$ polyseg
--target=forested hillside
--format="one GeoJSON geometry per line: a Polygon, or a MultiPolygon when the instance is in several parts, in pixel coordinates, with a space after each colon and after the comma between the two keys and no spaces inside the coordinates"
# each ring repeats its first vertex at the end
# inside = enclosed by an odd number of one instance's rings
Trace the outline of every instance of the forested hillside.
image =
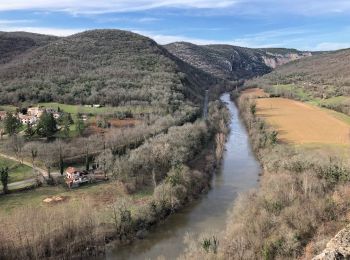
{"type": "Polygon", "coordinates": [[[15,104],[21,102],[39,102],[56,101],[64,103],[83,104],[89,104],[96,103],[114,105],[155,105],[170,111],[174,111],[184,102],[188,100],[195,101],[201,101],[204,93],[204,89],[213,83],[210,76],[198,70],[191,67],[173,56],[151,39],[129,32],[117,30],[92,30],[56,40],[18,56],[7,63],[0,65],[0,103],[5,104],[15,104]]]}
{"type": "Polygon", "coordinates": [[[311,52],[303,52],[292,49],[274,48],[276,49],[255,49],[226,45],[207,45],[201,46],[185,42],[176,42],[165,46],[171,53],[190,64],[198,68],[219,78],[234,80],[245,79],[265,74],[271,72],[273,68],[291,61],[311,55],[311,52]]]}
{"type": "Polygon", "coordinates": [[[305,90],[310,92],[314,95],[320,97],[325,96],[350,95],[350,74],[348,73],[350,68],[350,49],[346,49],[338,51],[320,54],[315,56],[289,63],[276,69],[274,72],[266,75],[257,81],[263,84],[294,84],[302,86],[305,90]]]}
{"type": "Polygon", "coordinates": [[[48,44],[50,42],[58,39],[58,37],[43,35],[31,33],[23,32],[0,32],[0,64],[8,62],[16,56],[24,52],[32,49],[38,47],[48,44]]]}

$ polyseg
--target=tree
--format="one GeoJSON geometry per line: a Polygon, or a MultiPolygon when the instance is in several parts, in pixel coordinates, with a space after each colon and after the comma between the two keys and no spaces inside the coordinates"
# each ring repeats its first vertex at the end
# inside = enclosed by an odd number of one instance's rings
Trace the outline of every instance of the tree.
{"type": "Polygon", "coordinates": [[[103,171],[105,174],[105,176],[107,176],[107,172],[112,168],[114,161],[114,157],[111,150],[109,149],[106,150],[99,154],[95,160],[95,161],[103,171]]]}
{"type": "Polygon", "coordinates": [[[38,155],[38,148],[39,144],[38,143],[30,142],[32,143],[28,143],[25,147],[24,150],[28,152],[30,155],[32,163],[33,175],[36,176],[35,165],[35,161],[38,155]]]}
{"type": "Polygon", "coordinates": [[[76,129],[79,136],[82,136],[85,129],[85,125],[82,119],[77,119],[76,124],[76,129]]]}
{"type": "Polygon", "coordinates": [[[35,131],[30,123],[27,123],[27,126],[25,130],[25,135],[29,140],[35,133],[35,131]]]}
{"type": "Polygon", "coordinates": [[[5,132],[4,125],[4,124],[1,120],[0,123],[0,139],[1,141],[5,132]]]}
{"type": "Polygon", "coordinates": [[[40,154],[39,152],[40,159],[44,164],[47,170],[48,178],[49,181],[52,182],[51,169],[57,162],[57,153],[56,148],[57,150],[57,145],[54,143],[46,143],[42,145],[41,144],[40,150],[40,154]]]}
{"type": "Polygon", "coordinates": [[[7,144],[7,148],[12,151],[15,155],[17,159],[23,163],[23,153],[24,142],[23,137],[15,135],[12,135],[7,144]]]}
{"type": "Polygon", "coordinates": [[[0,175],[1,181],[3,188],[3,193],[6,194],[8,193],[8,179],[9,175],[8,177],[9,168],[7,167],[3,167],[1,168],[0,169],[0,175]]]}
{"type": "Polygon", "coordinates": [[[37,126],[37,131],[40,136],[45,137],[48,139],[54,135],[57,131],[57,124],[55,119],[51,113],[47,113],[45,110],[44,112],[41,116],[37,126]]]}
{"type": "Polygon", "coordinates": [[[90,152],[95,148],[96,143],[96,139],[93,138],[95,137],[90,137],[88,138],[83,138],[83,147],[85,154],[85,167],[86,171],[89,171],[90,169],[91,156],[90,152]]]}
{"type": "Polygon", "coordinates": [[[64,143],[60,140],[58,140],[59,156],[59,164],[60,174],[63,175],[64,171],[64,157],[65,143],[64,143]]]}
{"type": "Polygon", "coordinates": [[[17,134],[19,127],[20,129],[21,124],[20,120],[15,116],[11,113],[8,112],[4,120],[4,126],[5,132],[11,136],[17,134]]]}
{"type": "Polygon", "coordinates": [[[63,114],[59,120],[59,122],[62,126],[63,134],[65,137],[69,137],[71,123],[72,124],[75,122],[72,119],[71,114],[67,113],[63,113],[63,114]]]}

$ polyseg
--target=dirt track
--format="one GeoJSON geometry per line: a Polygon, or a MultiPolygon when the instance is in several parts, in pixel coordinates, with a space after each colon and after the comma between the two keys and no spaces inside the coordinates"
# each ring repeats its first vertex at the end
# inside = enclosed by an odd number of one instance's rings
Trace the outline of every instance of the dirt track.
{"type": "Polygon", "coordinates": [[[257,115],[265,118],[265,119],[279,131],[279,138],[283,141],[299,144],[317,143],[324,144],[337,144],[341,145],[350,144],[350,126],[346,123],[336,118],[322,109],[300,102],[282,98],[263,98],[261,99],[257,99],[257,115]]]}

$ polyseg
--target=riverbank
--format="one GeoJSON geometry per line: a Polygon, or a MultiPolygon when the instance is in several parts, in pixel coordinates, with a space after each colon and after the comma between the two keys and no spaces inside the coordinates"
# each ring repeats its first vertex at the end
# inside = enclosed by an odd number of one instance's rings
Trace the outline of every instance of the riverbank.
{"type": "Polygon", "coordinates": [[[348,160],[335,154],[328,150],[296,148],[279,140],[279,133],[260,116],[261,112],[255,101],[243,95],[236,100],[242,117],[248,130],[253,148],[263,166],[264,170],[259,189],[244,195],[236,202],[226,229],[226,237],[219,254],[225,258],[257,259],[261,258],[270,259],[288,259],[303,258],[308,259],[320,252],[324,248],[327,241],[342,227],[348,223],[347,214],[350,210],[349,198],[350,190],[348,183],[350,179],[350,165],[348,160]]]}
{"type": "Polygon", "coordinates": [[[297,147],[283,142],[279,139],[278,132],[262,118],[258,116],[260,112],[254,98],[242,95],[236,96],[235,100],[250,137],[251,145],[264,169],[258,189],[254,189],[241,195],[235,202],[230,214],[224,234],[224,239],[216,243],[212,237],[206,238],[193,242],[192,246],[182,258],[190,259],[310,259],[322,251],[329,240],[334,235],[349,222],[350,201],[350,164],[347,158],[341,157],[329,150],[315,149],[297,147]]]}
{"type": "Polygon", "coordinates": [[[230,112],[230,132],[225,143],[225,149],[222,162],[216,173],[212,178],[210,190],[198,199],[191,202],[171,216],[162,224],[150,232],[148,236],[130,245],[112,249],[107,255],[107,259],[133,259],[137,260],[152,259],[156,259],[160,257],[167,259],[177,259],[191,243],[191,239],[202,233],[213,234],[220,240],[219,231],[224,230],[228,214],[228,210],[231,208],[233,199],[237,198],[238,194],[257,186],[258,174],[262,171],[255,157],[250,148],[249,140],[242,122],[240,121],[237,108],[230,99],[227,93],[220,98],[230,112]]]}
{"type": "MultiPolygon", "coordinates": [[[[216,152],[224,147],[216,141],[218,134],[227,134],[226,125],[225,108],[217,102],[209,107],[209,119],[207,123],[202,120],[180,126],[171,127],[167,133],[149,139],[142,146],[130,151],[127,155],[115,159],[113,173],[118,179],[99,187],[106,188],[108,184],[109,190],[99,190],[97,185],[94,194],[99,197],[90,196],[89,189],[84,193],[77,190],[71,193],[68,199],[61,203],[46,205],[35,206],[12,209],[6,214],[1,214],[0,245],[0,256],[6,259],[47,258],[54,258],[93,257],[104,254],[106,244],[112,241],[118,241],[122,244],[128,243],[138,237],[142,237],[146,230],[160,222],[181,208],[208,188],[213,168],[218,160],[216,152]],[[142,187],[148,187],[151,194],[137,199],[133,194],[138,192],[142,187]],[[194,158],[205,161],[205,165],[193,162],[194,158]],[[84,195],[79,200],[73,199],[72,195],[84,195]]],[[[6,199],[11,199],[14,195],[10,194],[6,199]]]]}

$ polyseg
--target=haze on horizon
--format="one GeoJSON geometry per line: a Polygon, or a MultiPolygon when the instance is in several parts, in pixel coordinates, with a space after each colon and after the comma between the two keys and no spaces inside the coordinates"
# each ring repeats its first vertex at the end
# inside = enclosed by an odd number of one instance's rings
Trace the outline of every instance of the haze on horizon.
{"type": "Polygon", "coordinates": [[[150,37],[162,44],[178,41],[186,41],[198,44],[229,44],[247,47],[279,47],[294,48],[302,50],[334,50],[350,47],[350,2],[343,0],[323,1],[311,0],[307,2],[299,0],[294,1],[282,0],[216,0],[136,0],[132,1],[122,0],[105,0],[101,1],[85,0],[64,0],[60,1],[46,0],[5,0],[0,3],[0,31],[23,31],[62,36],[66,36],[89,29],[112,28],[133,31],[150,37]]]}

